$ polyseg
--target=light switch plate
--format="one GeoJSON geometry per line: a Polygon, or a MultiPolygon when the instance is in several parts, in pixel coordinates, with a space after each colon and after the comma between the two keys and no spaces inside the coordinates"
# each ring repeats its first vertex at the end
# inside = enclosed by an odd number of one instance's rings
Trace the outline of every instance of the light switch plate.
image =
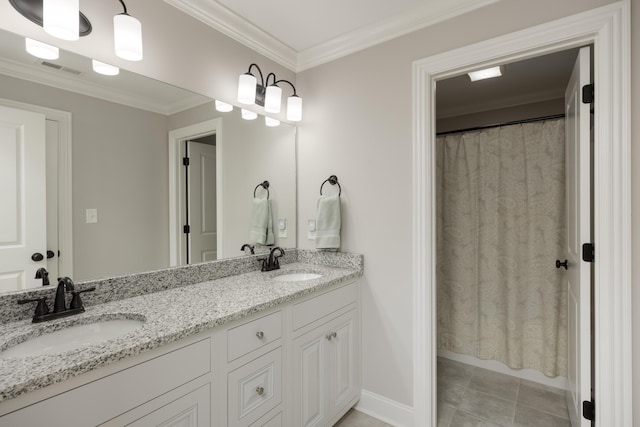
{"type": "Polygon", "coordinates": [[[278,221],[278,237],[281,238],[286,238],[288,234],[287,231],[287,220],[283,218],[279,218],[278,221]]]}
{"type": "Polygon", "coordinates": [[[97,209],[93,208],[89,209],[86,209],[86,223],[97,223],[98,221],[98,216],[97,209]]]}
{"type": "Polygon", "coordinates": [[[308,219],[307,223],[308,239],[311,240],[315,240],[316,234],[316,220],[314,219],[308,219]]]}

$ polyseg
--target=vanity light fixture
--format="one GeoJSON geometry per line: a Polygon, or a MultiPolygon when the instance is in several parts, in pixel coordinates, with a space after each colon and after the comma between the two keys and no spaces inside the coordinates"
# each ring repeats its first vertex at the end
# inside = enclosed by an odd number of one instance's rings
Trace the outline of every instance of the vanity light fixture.
{"type": "Polygon", "coordinates": [[[220,112],[229,112],[233,110],[233,105],[217,100],[215,100],[215,109],[220,112]]]}
{"type": "MultiPolygon", "coordinates": [[[[37,25],[42,26],[47,33],[55,37],[66,40],[76,40],[80,37],[90,34],[92,30],[91,22],[79,10],[79,0],[9,0],[12,6],[22,15],[37,25]]],[[[115,54],[122,59],[133,61],[143,60],[142,31],[140,21],[128,14],[126,5],[123,0],[118,0],[124,9],[123,13],[113,16],[115,54]]]]}
{"type": "Polygon", "coordinates": [[[28,38],[25,38],[25,47],[27,52],[32,55],[42,59],[50,60],[54,60],[59,58],[59,48],[39,41],[28,38]]]}
{"type": "Polygon", "coordinates": [[[115,52],[117,56],[125,60],[136,61],[142,60],[143,56],[142,41],[142,31],[140,21],[127,13],[127,9],[123,0],[119,0],[123,7],[124,12],[114,16],[113,20],[114,26],[114,34],[115,52]]]}
{"type": "Polygon", "coordinates": [[[257,118],[257,113],[249,110],[241,109],[241,117],[245,120],[253,120],[257,118]]]}
{"type": "Polygon", "coordinates": [[[266,116],[265,117],[265,125],[269,127],[276,127],[280,125],[280,121],[276,119],[266,116]]]}
{"type": "Polygon", "coordinates": [[[239,76],[238,93],[238,102],[249,105],[256,104],[265,108],[265,112],[272,113],[279,113],[281,109],[281,105],[282,89],[277,85],[280,83],[287,83],[293,90],[293,95],[287,99],[287,120],[294,121],[300,121],[302,118],[302,99],[297,95],[295,86],[287,80],[282,79],[278,80],[274,73],[269,73],[265,80],[261,70],[257,64],[252,63],[247,72],[239,76]],[[259,84],[257,78],[250,72],[254,66],[257,69],[261,79],[259,84]]]}
{"type": "Polygon", "coordinates": [[[496,66],[490,68],[476,71],[468,73],[469,79],[473,82],[480,80],[503,76],[502,75],[501,66],[496,66]]]}
{"type": "Polygon", "coordinates": [[[115,66],[98,61],[94,59],[92,61],[92,67],[95,72],[103,75],[112,76],[119,74],[119,68],[115,66]]]}

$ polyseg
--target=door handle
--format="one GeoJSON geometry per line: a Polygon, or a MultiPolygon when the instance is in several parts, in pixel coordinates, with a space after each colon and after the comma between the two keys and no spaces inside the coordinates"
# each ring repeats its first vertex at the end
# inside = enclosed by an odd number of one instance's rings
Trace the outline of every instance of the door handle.
{"type": "Polygon", "coordinates": [[[561,260],[556,260],[556,268],[558,269],[564,266],[565,270],[568,270],[568,260],[565,259],[564,262],[559,261],[561,260]]]}
{"type": "Polygon", "coordinates": [[[37,252],[33,254],[32,253],[31,259],[36,262],[42,261],[44,258],[44,257],[41,253],[37,252]]]}
{"type": "Polygon", "coordinates": [[[49,250],[47,250],[47,259],[50,259],[54,257],[55,255],[55,253],[53,251],[49,250]]]}

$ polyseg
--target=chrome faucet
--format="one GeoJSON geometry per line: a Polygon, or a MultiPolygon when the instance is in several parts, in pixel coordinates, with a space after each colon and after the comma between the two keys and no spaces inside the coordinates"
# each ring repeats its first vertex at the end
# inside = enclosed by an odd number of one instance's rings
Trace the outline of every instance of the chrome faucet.
{"type": "Polygon", "coordinates": [[[283,249],[279,247],[274,247],[270,252],[269,256],[266,258],[259,258],[258,261],[262,261],[261,271],[265,272],[266,271],[270,271],[275,270],[280,268],[279,262],[279,258],[285,255],[285,253],[283,249]],[[278,251],[278,255],[274,254],[278,251]]]}

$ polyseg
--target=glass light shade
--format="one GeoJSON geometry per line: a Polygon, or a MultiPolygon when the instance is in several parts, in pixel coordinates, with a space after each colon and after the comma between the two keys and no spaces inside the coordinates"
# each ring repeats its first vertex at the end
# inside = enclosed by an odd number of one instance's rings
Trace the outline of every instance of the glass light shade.
{"type": "Polygon", "coordinates": [[[252,120],[256,119],[258,115],[255,112],[243,109],[241,109],[241,115],[244,120],[252,120]]]}
{"type": "Polygon", "coordinates": [[[246,73],[239,76],[238,91],[238,102],[244,104],[251,105],[255,103],[257,81],[256,77],[251,74],[246,73]]]}
{"type": "Polygon", "coordinates": [[[279,113],[281,108],[281,103],[282,89],[275,85],[271,85],[266,88],[265,102],[264,106],[265,112],[272,113],[279,113]]]}
{"type": "Polygon", "coordinates": [[[293,95],[287,99],[287,120],[295,122],[301,121],[302,117],[302,100],[298,95],[293,95]]]}
{"type": "Polygon", "coordinates": [[[115,15],[113,19],[114,27],[114,36],[115,52],[117,56],[123,59],[133,61],[138,61],[143,59],[142,35],[141,24],[139,20],[127,14],[123,14],[115,15]]]}
{"type": "Polygon", "coordinates": [[[276,119],[266,116],[265,117],[265,125],[269,127],[275,127],[280,125],[280,121],[276,119]]]}
{"type": "Polygon", "coordinates": [[[215,100],[215,107],[217,111],[222,112],[229,112],[233,110],[233,105],[217,100],[215,100]]]}
{"type": "Polygon", "coordinates": [[[79,40],[79,0],[43,0],[43,28],[45,32],[57,38],[68,40],[79,40]]]}
{"type": "Polygon", "coordinates": [[[26,51],[30,54],[39,58],[50,60],[58,59],[59,55],[59,50],[57,47],[40,42],[29,38],[25,38],[25,43],[26,51]]]}
{"type": "Polygon", "coordinates": [[[115,66],[98,61],[94,59],[92,62],[92,67],[95,72],[103,75],[112,76],[119,74],[119,68],[115,66]]]}

